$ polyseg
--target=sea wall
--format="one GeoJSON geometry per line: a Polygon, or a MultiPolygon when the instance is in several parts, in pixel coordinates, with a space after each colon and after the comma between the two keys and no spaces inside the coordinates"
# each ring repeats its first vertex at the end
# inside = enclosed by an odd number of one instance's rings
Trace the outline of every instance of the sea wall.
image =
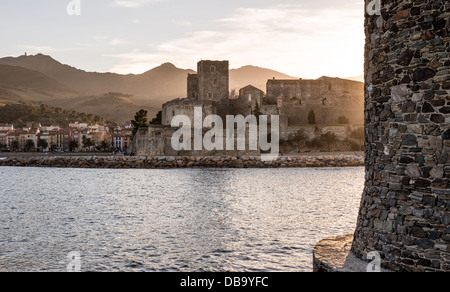
{"type": "Polygon", "coordinates": [[[82,157],[68,156],[62,156],[14,157],[4,158],[0,160],[0,166],[33,167],[97,168],[141,168],[145,169],[174,168],[277,168],[300,167],[349,167],[364,166],[364,157],[355,155],[326,155],[322,156],[300,156],[296,157],[284,156],[272,161],[261,161],[260,157],[252,156],[233,157],[229,156],[207,156],[189,157],[161,156],[157,157],[135,156],[86,156],[82,157]]]}

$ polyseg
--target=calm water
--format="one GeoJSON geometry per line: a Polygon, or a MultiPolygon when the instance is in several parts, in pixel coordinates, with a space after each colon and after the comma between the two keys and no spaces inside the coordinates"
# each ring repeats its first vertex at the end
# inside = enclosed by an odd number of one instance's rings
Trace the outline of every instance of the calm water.
{"type": "Polygon", "coordinates": [[[364,168],[301,169],[197,169],[151,170],[103,170],[36,168],[12,168],[0,167],[0,271],[65,271],[70,260],[67,256],[71,251],[81,254],[81,271],[308,271],[312,270],[312,251],[315,244],[326,237],[354,232],[364,181],[364,168]]]}

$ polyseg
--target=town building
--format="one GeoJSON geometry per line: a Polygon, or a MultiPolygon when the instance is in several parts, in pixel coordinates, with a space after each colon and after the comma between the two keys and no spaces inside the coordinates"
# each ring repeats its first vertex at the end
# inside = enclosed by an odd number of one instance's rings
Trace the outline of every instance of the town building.
{"type": "Polygon", "coordinates": [[[14,125],[12,124],[0,124],[0,131],[10,131],[14,130],[14,125]]]}

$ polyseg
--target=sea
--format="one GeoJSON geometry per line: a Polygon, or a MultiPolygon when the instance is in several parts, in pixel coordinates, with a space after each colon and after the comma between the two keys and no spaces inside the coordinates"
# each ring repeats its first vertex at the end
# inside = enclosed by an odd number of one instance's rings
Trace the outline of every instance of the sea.
{"type": "Polygon", "coordinates": [[[0,167],[0,272],[62,272],[75,270],[85,272],[312,272],[312,251],[316,243],[326,237],[354,233],[364,182],[364,167],[330,168],[231,169],[94,169],[0,167]]]}

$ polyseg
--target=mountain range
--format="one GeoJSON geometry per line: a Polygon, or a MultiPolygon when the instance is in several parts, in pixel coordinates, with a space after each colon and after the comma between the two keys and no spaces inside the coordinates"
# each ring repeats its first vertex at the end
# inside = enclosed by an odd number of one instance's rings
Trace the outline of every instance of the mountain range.
{"type": "MultiPolygon", "coordinates": [[[[149,111],[150,119],[160,110],[163,103],[173,99],[186,96],[188,73],[196,73],[190,69],[181,69],[170,63],[165,63],[141,74],[124,74],[88,72],[61,63],[47,55],[39,54],[36,55],[25,55],[17,57],[8,57],[0,58],[0,101],[9,99],[60,107],[66,109],[86,112],[102,116],[120,123],[130,120],[138,109],[144,108],[149,111]]],[[[252,66],[246,66],[230,70],[230,90],[234,89],[238,92],[240,88],[244,87],[250,84],[265,91],[267,80],[272,78],[281,79],[297,79],[297,78],[269,69],[252,66]]]]}

